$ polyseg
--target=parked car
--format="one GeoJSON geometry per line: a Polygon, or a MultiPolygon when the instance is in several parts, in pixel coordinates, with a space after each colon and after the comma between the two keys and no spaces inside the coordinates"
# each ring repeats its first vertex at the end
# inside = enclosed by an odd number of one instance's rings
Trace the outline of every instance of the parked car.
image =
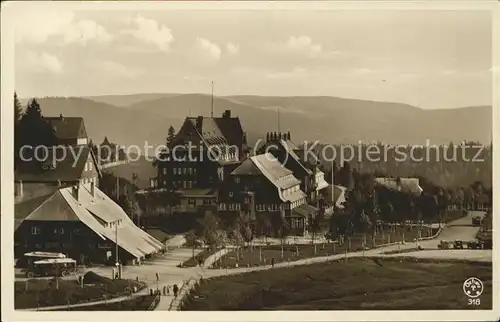
{"type": "Polygon", "coordinates": [[[477,240],[473,240],[475,241],[469,241],[467,244],[467,248],[472,249],[482,249],[483,247],[483,243],[477,240]]]}
{"type": "Polygon", "coordinates": [[[463,241],[459,240],[455,240],[454,245],[453,243],[453,248],[456,249],[462,249],[464,248],[463,241]]]}
{"type": "Polygon", "coordinates": [[[450,243],[448,241],[444,241],[442,239],[438,245],[438,249],[450,249],[450,243]]]}
{"type": "Polygon", "coordinates": [[[472,218],[472,225],[475,226],[481,226],[483,220],[481,216],[476,216],[472,218]]]}

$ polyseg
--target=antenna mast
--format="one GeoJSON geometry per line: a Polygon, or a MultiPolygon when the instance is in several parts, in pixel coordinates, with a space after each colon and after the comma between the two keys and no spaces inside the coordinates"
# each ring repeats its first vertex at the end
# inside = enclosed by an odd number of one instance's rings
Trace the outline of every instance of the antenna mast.
{"type": "Polygon", "coordinates": [[[277,121],[278,129],[277,129],[279,134],[280,130],[280,109],[278,105],[278,111],[277,109],[278,116],[277,114],[278,118],[277,121]]]}
{"type": "Polygon", "coordinates": [[[212,92],[211,107],[211,118],[213,118],[214,106],[214,83],[212,80],[212,92]]]}

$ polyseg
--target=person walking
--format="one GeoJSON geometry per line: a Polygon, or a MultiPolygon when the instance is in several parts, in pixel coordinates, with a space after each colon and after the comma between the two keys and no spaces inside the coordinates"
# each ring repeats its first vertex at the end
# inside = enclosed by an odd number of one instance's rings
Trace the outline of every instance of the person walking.
{"type": "Polygon", "coordinates": [[[163,295],[166,296],[166,286],[163,286],[163,295]]]}
{"type": "Polygon", "coordinates": [[[173,288],[174,297],[177,297],[179,289],[178,288],[177,284],[175,284],[174,283],[173,288]]]}
{"type": "Polygon", "coordinates": [[[274,256],[273,258],[272,256],[271,263],[272,268],[274,268],[275,260],[274,256]]]}

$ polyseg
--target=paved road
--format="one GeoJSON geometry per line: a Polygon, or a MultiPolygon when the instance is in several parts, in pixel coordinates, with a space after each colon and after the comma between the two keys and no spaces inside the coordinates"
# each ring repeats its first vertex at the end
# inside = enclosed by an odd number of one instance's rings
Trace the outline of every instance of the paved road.
{"type": "Polygon", "coordinates": [[[439,236],[439,237],[433,240],[423,241],[421,245],[426,249],[437,249],[439,244],[440,240],[445,240],[452,241],[457,239],[460,240],[474,240],[479,229],[480,228],[476,226],[472,226],[472,218],[476,216],[484,216],[486,212],[478,211],[471,211],[464,217],[457,220],[451,222],[447,224],[439,236]]]}

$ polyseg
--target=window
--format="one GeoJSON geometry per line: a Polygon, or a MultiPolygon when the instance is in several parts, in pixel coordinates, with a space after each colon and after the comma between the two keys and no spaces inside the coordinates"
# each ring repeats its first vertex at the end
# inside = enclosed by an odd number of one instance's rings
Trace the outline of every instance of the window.
{"type": "Polygon", "coordinates": [[[177,168],[173,168],[173,174],[176,175],[177,173],[177,168]]]}
{"type": "Polygon", "coordinates": [[[64,234],[65,231],[64,228],[61,227],[59,230],[60,235],[61,234],[64,234]]]}
{"type": "Polygon", "coordinates": [[[196,168],[193,168],[193,174],[196,174],[196,168]]]}
{"type": "Polygon", "coordinates": [[[245,204],[249,204],[250,203],[250,199],[249,198],[245,198],[245,204]]]}
{"type": "Polygon", "coordinates": [[[56,242],[49,242],[45,244],[45,247],[48,249],[59,248],[60,246],[60,244],[56,242]]]}
{"type": "Polygon", "coordinates": [[[193,198],[188,198],[188,203],[191,205],[195,205],[195,199],[193,198]]]}
{"type": "Polygon", "coordinates": [[[90,160],[89,165],[89,169],[91,172],[92,168],[92,163],[90,160]]]}
{"type": "Polygon", "coordinates": [[[167,173],[167,169],[165,168],[163,168],[163,174],[166,175],[167,173]]]}
{"type": "Polygon", "coordinates": [[[187,181],[183,181],[183,186],[185,190],[187,187],[187,181]]]}
{"type": "Polygon", "coordinates": [[[233,192],[230,191],[229,193],[229,197],[233,197],[233,192]]]}
{"type": "Polygon", "coordinates": [[[41,231],[40,227],[36,226],[32,226],[31,229],[32,236],[33,235],[37,235],[41,233],[41,231]]]}
{"type": "Polygon", "coordinates": [[[192,188],[192,181],[188,181],[188,188],[192,188]]]}
{"type": "Polygon", "coordinates": [[[166,186],[167,183],[165,179],[163,182],[163,186],[166,186]]]}
{"type": "Polygon", "coordinates": [[[183,168],[183,174],[187,174],[187,168],[183,168]]]}
{"type": "Polygon", "coordinates": [[[84,171],[88,171],[88,163],[89,162],[85,163],[84,171]]]}
{"type": "Polygon", "coordinates": [[[236,176],[238,177],[235,177],[235,181],[236,183],[240,183],[240,177],[236,176]]]}
{"type": "Polygon", "coordinates": [[[79,228],[77,228],[73,230],[73,233],[77,235],[81,234],[81,232],[79,228]]]}

